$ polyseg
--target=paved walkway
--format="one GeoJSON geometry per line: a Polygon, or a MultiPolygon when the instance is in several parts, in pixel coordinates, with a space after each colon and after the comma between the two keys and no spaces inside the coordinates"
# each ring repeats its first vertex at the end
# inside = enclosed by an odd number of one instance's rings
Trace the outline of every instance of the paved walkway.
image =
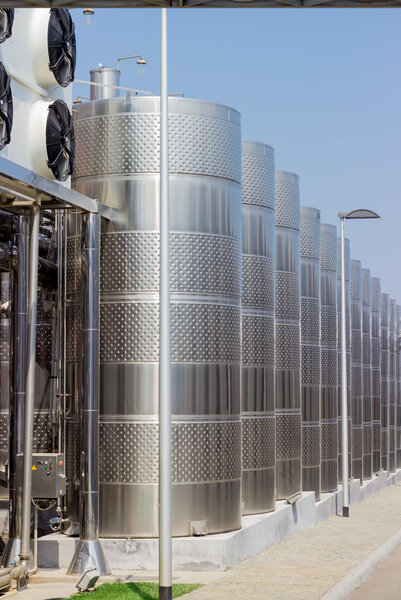
{"type": "MultiPolygon", "coordinates": [[[[317,600],[342,579],[371,553],[393,535],[401,526],[401,485],[393,485],[380,493],[351,508],[351,518],[333,517],[312,529],[282,543],[232,568],[218,581],[195,591],[184,597],[188,600],[317,600]]],[[[380,594],[375,598],[381,598],[380,594]]]]}
{"type": "Polygon", "coordinates": [[[350,596],[348,600],[398,600],[401,596],[401,547],[400,547],[390,555],[367,581],[350,596]]]}

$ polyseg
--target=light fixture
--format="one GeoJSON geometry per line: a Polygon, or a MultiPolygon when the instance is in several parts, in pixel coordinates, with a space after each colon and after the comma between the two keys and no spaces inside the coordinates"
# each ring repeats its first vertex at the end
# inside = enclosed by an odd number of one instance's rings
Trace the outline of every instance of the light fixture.
{"type": "Polygon", "coordinates": [[[119,69],[119,64],[122,60],[137,59],[136,63],[137,65],[137,71],[140,76],[144,74],[144,70],[147,63],[145,59],[140,55],[137,55],[133,56],[121,57],[117,59],[116,68],[118,71],[119,69]]]}
{"type": "Polygon", "coordinates": [[[85,14],[85,24],[89,27],[92,23],[94,12],[94,10],[90,8],[85,8],[83,11],[84,16],[85,14]]]}
{"type": "Polygon", "coordinates": [[[87,97],[77,96],[73,103],[74,104],[81,104],[82,102],[82,100],[89,100],[91,99],[87,97]]]}
{"type": "Polygon", "coordinates": [[[145,60],[141,58],[140,58],[136,61],[137,67],[137,72],[139,76],[142,76],[144,73],[145,69],[145,65],[147,64],[145,60]]]}
{"type": "Polygon", "coordinates": [[[78,589],[79,593],[86,592],[94,588],[100,575],[98,568],[87,569],[78,582],[76,586],[78,589]]]}

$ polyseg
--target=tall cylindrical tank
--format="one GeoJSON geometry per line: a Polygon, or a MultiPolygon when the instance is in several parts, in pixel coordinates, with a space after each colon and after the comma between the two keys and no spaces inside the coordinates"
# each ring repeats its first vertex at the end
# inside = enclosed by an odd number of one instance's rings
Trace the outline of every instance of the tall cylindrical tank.
{"type": "Polygon", "coordinates": [[[275,214],[276,260],[276,433],[276,471],[277,499],[284,499],[300,491],[302,470],[301,445],[300,360],[300,206],[299,179],[297,175],[283,171],[276,171],[276,210],[275,214]]]}
{"type": "MultiPolygon", "coordinates": [[[[9,399],[10,395],[9,380],[10,337],[10,315],[8,311],[0,313],[0,468],[2,473],[5,473],[5,468],[8,458],[9,434],[9,423],[10,419],[9,412],[9,399]]],[[[8,272],[0,272],[0,303],[4,304],[11,301],[10,276],[8,272]]],[[[0,477],[0,497],[7,496],[7,482],[5,477],[0,477]]]]}
{"type": "Polygon", "coordinates": [[[397,332],[396,324],[397,318],[397,307],[395,299],[390,299],[390,314],[389,337],[389,359],[390,363],[389,370],[389,409],[390,413],[389,416],[390,426],[389,433],[390,439],[389,443],[390,461],[390,472],[395,472],[396,438],[396,406],[397,402],[396,393],[396,352],[397,340],[396,336],[397,332]]]}
{"type": "Polygon", "coordinates": [[[337,342],[337,271],[338,265],[337,250],[337,227],[322,222],[321,231],[321,470],[322,492],[336,490],[338,481],[338,365],[337,342]]]}
{"type": "Polygon", "coordinates": [[[314,491],[316,500],[320,500],[321,488],[320,457],[321,453],[320,424],[321,380],[320,363],[320,259],[320,211],[314,208],[301,206],[300,219],[301,293],[301,396],[302,418],[302,489],[306,491],[314,491]]]}
{"type": "Polygon", "coordinates": [[[37,317],[36,340],[36,360],[34,424],[33,447],[34,452],[51,452],[53,448],[54,431],[53,425],[55,397],[54,378],[53,366],[55,347],[55,319],[53,294],[44,288],[40,288],[38,292],[37,317]]]}
{"type": "Polygon", "coordinates": [[[352,477],[357,478],[362,482],[363,478],[363,412],[362,389],[362,271],[361,262],[357,260],[351,260],[351,347],[352,359],[351,404],[352,426],[352,477]]]}
{"type": "Polygon", "coordinates": [[[116,69],[107,68],[99,64],[99,67],[90,71],[90,81],[94,84],[90,88],[90,100],[110,99],[119,96],[119,91],[116,87],[120,86],[120,71],[116,69]]]}
{"type": "Polygon", "coordinates": [[[372,359],[371,336],[371,307],[372,301],[371,280],[370,271],[367,269],[362,269],[362,384],[363,406],[363,479],[370,479],[373,473],[372,454],[373,450],[372,431],[372,359]]]}
{"type": "MultiPolygon", "coordinates": [[[[350,281],[350,263],[351,259],[350,252],[350,243],[349,239],[345,238],[344,243],[345,283],[345,310],[346,332],[346,356],[347,378],[347,403],[348,425],[348,465],[349,475],[352,471],[351,459],[352,455],[352,430],[351,407],[351,325],[350,306],[351,302],[350,281]]],[[[341,238],[338,238],[338,259],[337,282],[338,330],[338,431],[338,448],[339,452],[338,469],[338,475],[339,481],[342,481],[342,384],[341,349],[342,345],[341,322],[342,315],[341,300],[341,238]]]]}
{"type": "Polygon", "coordinates": [[[243,140],[242,145],[242,498],[244,515],[274,510],[275,506],[275,398],[274,371],[275,355],[274,336],[275,276],[275,248],[274,225],[275,192],[274,173],[274,149],[265,144],[243,140]]]}
{"type": "MultiPolygon", "coordinates": [[[[241,135],[239,113],[227,107],[197,100],[170,97],[170,237],[172,432],[172,475],[173,535],[233,530],[241,525],[241,135]]],[[[158,535],[158,369],[159,347],[158,329],[159,307],[159,97],[125,97],[80,104],[75,113],[76,160],[74,185],[76,189],[120,211],[103,225],[101,241],[100,374],[101,403],[100,424],[100,534],[107,537],[124,536],[148,537],[158,535]]]]}
{"type": "Polygon", "coordinates": [[[397,329],[396,362],[396,393],[397,397],[396,414],[396,467],[397,469],[401,467],[401,305],[397,305],[397,329]]]}
{"type": "Polygon", "coordinates": [[[382,468],[389,472],[390,468],[389,437],[389,427],[390,423],[389,416],[389,371],[390,355],[389,351],[390,345],[389,335],[390,317],[390,299],[388,293],[382,293],[381,296],[381,460],[382,468]]]}
{"type": "Polygon", "coordinates": [[[380,402],[381,370],[381,327],[380,322],[381,300],[381,292],[380,279],[373,277],[371,279],[371,296],[372,300],[371,307],[371,356],[372,360],[371,367],[372,389],[372,465],[373,473],[377,473],[381,468],[381,419],[380,402]]]}

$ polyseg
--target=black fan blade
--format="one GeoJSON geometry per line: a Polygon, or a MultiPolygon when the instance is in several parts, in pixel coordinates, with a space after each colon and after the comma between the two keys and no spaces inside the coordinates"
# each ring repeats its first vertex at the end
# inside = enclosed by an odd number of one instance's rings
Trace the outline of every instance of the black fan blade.
{"type": "Polygon", "coordinates": [[[64,182],[72,173],[73,169],[74,151],[75,145],[72,118],[67,105],[62,100],[56,100],[53,104],[49,106],[49,112],[46,129],[46,142],[48,157],[48,165],[57,179],[64,182]]]}
{"type": "Polygon", "coordinates": [[[12,36],[12,27],[14,19],[14,9],[5,8],[0,10],[0,43],[4,42],[7,39],[12,36]]]}
{"type": "Polygon", "coordinates": [[[48,32],[49,67],[59,84],[64,87],[73,81],[74,77],[76,60],[76,50],[75,27],[68,9],[51,9],[50,14],[48,32]]]}
{"type": "Polygon", "coordinates": [[[11,141],[11,133],[13,118],[13,104],[10,80],[10,78],[3,64],[0,62],[0,150],[11,141]]]}

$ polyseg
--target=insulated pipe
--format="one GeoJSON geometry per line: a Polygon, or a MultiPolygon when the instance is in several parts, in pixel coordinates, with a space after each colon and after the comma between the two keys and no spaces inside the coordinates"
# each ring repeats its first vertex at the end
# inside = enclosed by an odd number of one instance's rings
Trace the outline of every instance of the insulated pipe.
{"type": "Polygon", "coordinates": [[[172,515],[171,492],[171,430],[170,333],[170,293],[169,248],[170,225],[169,214],[169,143],[168,120],[168,72],[167,53],[168,49],[167,38],[167,8],[161,8],[161,64],[160,109],[160,303],[159,410],[159,600],[171,600],[172,596],[172,515]]]}
{"type": "Polygon", "coordinates": [[[100,264],[100,214],[87,213],[83,215],[82,238],[82,365],[82,393],[81,432],[81,467],[80,490],[80,539],[67,574],[82,574],[90,568],[96,568],[101,575],[108,575],[110,571],[98,538],[98,496],[99,478],[98,467],[99,447],[98,432],[99,410],[99,320],[100,264]]]}
{"type": "Polygon", "coordinates": [[[34,204],[31,210],[29,244],[29,269],[28,306],[27,355],[26,359],[27,363],[24,430],[24,452],[22,486],[21,527],[21,547],[20,552],[21,566],[23,571],[22,579],[24,579],[28,570],[31,556],[30,539],[31,509],[32,465],[33,434],[34,420],[35,372],[36,346],[36,334],[38,283],[38,262],[39,240],[40,209],[38,204],[34,204]]]}
{"type": "Polygon", "coordinates": [[[28,227],[28,218],[24,216],[19,216],[13,242],[13,256],[11,274],[12,301],[11,310],[11,346],[10,397],[9,470],[9,537],[1,562],[2,566],[9,566],[11,562],[17,562],[20,548],[21,527],[20,518],[20,496],[17,492],[16,475],[16,455],[23,453],[23,432],[26,374],[26,356],[27,304],[28,227]]]}

